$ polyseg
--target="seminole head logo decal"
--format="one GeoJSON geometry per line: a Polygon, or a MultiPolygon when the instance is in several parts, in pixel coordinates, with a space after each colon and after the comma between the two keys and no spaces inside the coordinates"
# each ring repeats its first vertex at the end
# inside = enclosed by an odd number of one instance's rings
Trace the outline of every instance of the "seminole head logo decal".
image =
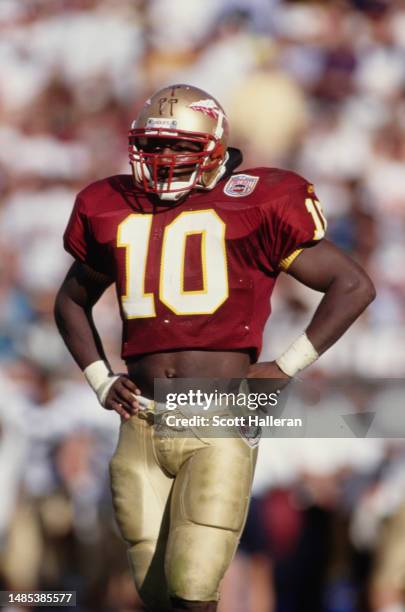
{"type": "Polygon", "coordinates": [[[218,119],[221,110],[213,100],[209,99],[201,100],[191,103],[188,107],[195,111],[200,112],[214,119],[218,119]]]}

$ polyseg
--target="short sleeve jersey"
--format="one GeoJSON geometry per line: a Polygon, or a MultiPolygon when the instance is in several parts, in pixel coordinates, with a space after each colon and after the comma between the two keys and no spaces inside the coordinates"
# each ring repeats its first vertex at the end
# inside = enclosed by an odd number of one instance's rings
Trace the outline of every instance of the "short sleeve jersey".
{"type": "Polygon", "coordinates": [[[123,324],[122,357],[126,359],[148,353],[183,349],[220,350],[248,349],[254,362],[261,349],[263,329],[271,311],[270,299],[279,272],[287,268],[303,248],[311,247],[324,236],[326,223],[312,185],[295,173],[271,168],[255,168],[236,173],[221,182],[211,191],[193,191],[180,203],[165,202],[149,197],[134,187],[131,175],[120,175],[107,178],[92,184],[78,194],[64,237],[64,248],[80,261],[109,276],[114,281],[123,324]]]}

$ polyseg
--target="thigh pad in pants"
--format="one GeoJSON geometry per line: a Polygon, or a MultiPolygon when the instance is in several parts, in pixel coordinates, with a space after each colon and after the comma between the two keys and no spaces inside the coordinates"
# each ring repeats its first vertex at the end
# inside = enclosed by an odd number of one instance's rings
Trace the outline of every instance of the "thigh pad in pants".
{"type": "Polygon", "coordinates": [[[252,481],[256,453],[246,446],[244,442],[239,439],[230,439],[211,440],[212,444],[198,451],[190,458],[180,495],[181,513],[184,519],[196,524],[234,531],[240,531],[244,524],[252,481]]]}

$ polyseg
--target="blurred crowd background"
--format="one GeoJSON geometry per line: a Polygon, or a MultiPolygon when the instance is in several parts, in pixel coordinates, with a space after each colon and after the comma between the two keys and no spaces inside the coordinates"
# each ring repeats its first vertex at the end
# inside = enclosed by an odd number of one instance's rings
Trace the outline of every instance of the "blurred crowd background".
{"type": "MultiPolygon", "coordinates": [[[[62,237],[77,190],[104,176],[128,171],[127,129],[145,98],[166,84],[183,81],[206,89],[221,101],[231,119],[231,144],[244,150],[244,168],[262,164],[293,169],[312,181],[329,221],[329,237],[369,270],[379,295],[362,319],[307,374],[325,390],[319,411],[343,407],[346,413],[365,413],[403,401],[403,389],[379,384],[378,391],[362,392],[352,383],[328,393],[330,381],[399,379],[405,376],[405,5],[402,0],[337,0],[333,2],[261,0],[0,0],[0,589],[77,589],[79,610],[141,610],[127,570],[124,546],[118,537],[111,510],[107,466],[117,440],[118,416],[101,410],[56,333],[52,312],[55,292],[72,260],[62,249],[62,237]]],[[[241,548],[224,582],[220,612],[298,612],[405,611],[405,444],[401,438],[359,438],[348,428],[343,439],[265,439],[262,444],[252,505],[241,548]]],[[[307,323],[320,296],[283,277],[274,297],[271,323],[266,330],[263,358],[274,358],[307,323]]],[[[120,322],[112,290],[97,304],[95,317],[113,367],[120,371],[120,322]]]]}

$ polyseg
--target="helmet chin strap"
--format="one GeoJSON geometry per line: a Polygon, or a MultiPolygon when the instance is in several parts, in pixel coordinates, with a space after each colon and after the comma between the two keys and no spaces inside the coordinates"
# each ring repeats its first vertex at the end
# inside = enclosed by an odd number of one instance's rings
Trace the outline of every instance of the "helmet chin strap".
{"type": "Polygon", "coordinates": [[[161,201],[177,201],[179,200],[191,191],[191,187],[190,189],[186,189],[172,193],[158,193],[157,195],[161,201]]]}

